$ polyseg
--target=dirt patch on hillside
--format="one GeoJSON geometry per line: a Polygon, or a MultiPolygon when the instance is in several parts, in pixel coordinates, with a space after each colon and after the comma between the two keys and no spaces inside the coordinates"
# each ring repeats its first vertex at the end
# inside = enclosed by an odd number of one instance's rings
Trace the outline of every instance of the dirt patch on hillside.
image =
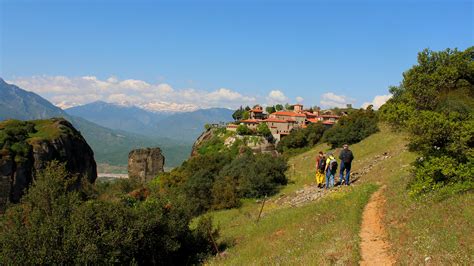
{"type": "Polygon", "coordinates": [[[382,211],[385,201],[383,194],[384,186],[373,194],[370,199],[364,210],[363,215],[360,235],[361,239],[361,258],[360,265],[393,265],[395,261],[389,252],[390,246],[386,239],[386,233],[382,221],[382,211]]]}

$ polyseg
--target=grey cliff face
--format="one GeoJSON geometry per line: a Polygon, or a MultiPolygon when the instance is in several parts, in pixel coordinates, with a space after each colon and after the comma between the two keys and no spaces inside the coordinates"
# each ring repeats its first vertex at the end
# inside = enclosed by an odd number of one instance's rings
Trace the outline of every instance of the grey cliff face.
{"type": "Polygon", "coordinates": [[[164,172],[164,167],[165,159],[162,153],[160,148],[156,147],[157,148],[153,148],[139,149],[133,150],[129,153],[128,166],[128,174],[130,178],[138,179],[142,182],[147,182],[154,178],[160,173],[164,172]]]}

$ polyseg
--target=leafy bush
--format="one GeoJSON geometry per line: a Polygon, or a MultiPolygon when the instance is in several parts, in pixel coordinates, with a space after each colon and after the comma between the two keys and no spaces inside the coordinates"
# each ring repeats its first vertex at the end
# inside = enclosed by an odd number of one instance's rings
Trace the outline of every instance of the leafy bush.
{"type": "Polygon", "coordinates": [[[281,139],[277,146],[277,150],[280,152],[284,152],[286,153],[291,151],[289,150],[293,150],[311,147],[317,144],[321,139],[326,129],[321,123],[316,123],[314,124],[309,124],[306,128],[293,130],[289,135],[281,139]]]}
{"type": "Polygon", "coordinates": [[[465,191],[474,189],[474,175],[472,171],[474,162],[474,67],[473,63],[474,53],[474,46],[463,51],[446,49],[445,51],[436,52],[425,50],[418,54],[418,64],[404,73],[404,78],[400,86],[390,88],[393,96],[380,110],[380,118],[396,128],[406,128],[410,134],[409,150],[418,152],[420,156],[419,160],[414,164],[413,175],[413,180],[410,185],[410,193],[416,197],[434,191],[455,192],[465,191]]]}
{"type": "Polygon", "coordinates": [[[278,190],[281,185],[285,185],[287,181],[285,174],[287,167],[287,163],[283,158],[277,157],[273,157],[267,154],[258,154],[254,155],[249,149],[242,154],[236,155],[230,152],[225,152],[211,153],[190,158],[180,167],[174,169],[169,173],[164,173],[158,177],[159,181],[153,183],[158,186],[162,193],[167,194],[184,195],[184,196],[192,214],[197,215],[201,214],[211,209],[219,209],[236,207],[240,205],[240,199],[246,197],[260,197],[273,194],[278,190]]]}
{"type": "Polygon", "coordinates": [[[379,130],[377,125],[378,121],[377,117],[374,111],[370,107],[365,110],[361,109],[352,111],[348,116],[343,116],[334,126],[327,130],[324,134],[324,141],[328,142],[333,148],[339,147],[345,144],[351,144],[356,143],[375,133],[379,130]]]}
{"type": "Polygon", "coordinates": [[[26,141],[30,134],[36,133],[35,125],[32,123],[27,121],[11,120],[7,120],[9,121],[4,121],[0,127],[0,150],[4,150],[4,152],[11,156],[18,163],[22,163],[27,162],[31,154],[31,145],[26,141]]]}
{"type": "MultiPolygon", "coordinates": [[[[201,221],[193,230],[189,227],[192,216],[184,202],[178,198],[150,196],[132,206],[123,201],[113,201],[81,197],[81,191],[75,190],[74,179],[65,169],[65,165],[53,163],[40,173],[20,204],[10,207],[0,219],[0,264],[28,265],[33,264],[185,264],[196,264],[205,256],[213,251],[208,232],[215,235],[211,221],[207,220],[201,221]]],[[[127,190],[131,188],[128,184],[117,183],[117,187],[127,190]]]]}
{"type": "Polygon", "coordinates": [[[410,193],[415,196],[438,190],[449,185],[458,185],[463,184],[460,186],[454,186],[457,193],[473,187],[474,185],[474,181],[472,177],[474,176],[474,162],[471,160],[466,163],[460,163],[451,157],[443,155],[439,157],[420,158],[414,165],[413,174],[414,172],[414,178],[410,186],[410,193]]]}
{"type": "Polygon", "coordinates": [[[237,193],[242,197],[261,197],[274,194],[277,190],[279,186],[287,184],[287,179],[284,173],[287,169],[287,164],[285,160],[280,157],[273,157],[267,154],[260,154],[254,155],[250,153],[246,153],[232,161],[233,162],[225,166],[220,173],[220,178],[229,178],[238,184],[237,193]]]}
{"type": "Polygon", "coordinates": [[[243,124],[242,124],[238,126],[236,132],[240,135],[252,135],[253,133],[253,132],[247,125],[243,124]]]}
{"type": "Polygon", "coordinates": [[[216,134],[209,140],[201,144],[198,149],[198,153],[202,155],[208,154],[211,153],[216,153],[224,149],[224,142],[221,137],[220,137],[216,134]]]}
{"type": "Polygon", "coordinates": [[[257,128],[257,133],[267,138],[271,137],[272,135],[272,134],[266,123],[260,123],[257,128]]]}

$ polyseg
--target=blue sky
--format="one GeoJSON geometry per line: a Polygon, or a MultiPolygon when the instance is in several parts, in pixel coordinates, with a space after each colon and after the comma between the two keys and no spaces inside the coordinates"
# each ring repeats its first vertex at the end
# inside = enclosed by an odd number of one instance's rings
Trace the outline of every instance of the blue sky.
{"type": "Polygon", "coordinates": [[[39,93],[59,105],[76,105],[99,99],[119,102],[128,101],[152,109],[168,108],[173,109],[213,106],[235,107],[238,103],[271,103],[279,101],[296,102],[296,97],[302,97],[305,105],[332,105],[352,103],[356,106],[372,101],[376,95],[386,95],[388,86],[398,84],[402,78],[402,73],[416,63],[416,53],[425,48],[438,50],[450,47],[464,49],[474,44],[474,1],[213,1],[18,1],[0,0],[0,76],[25,88],[39,93]]]}

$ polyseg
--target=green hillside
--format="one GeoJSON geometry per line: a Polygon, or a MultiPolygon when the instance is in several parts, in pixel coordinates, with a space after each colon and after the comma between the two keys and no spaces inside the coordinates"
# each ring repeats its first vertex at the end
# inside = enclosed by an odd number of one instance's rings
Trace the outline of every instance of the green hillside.
{"type": "Polygon", "coordinates": [[[405,134],[391,132],[387,127],[382,126],[381,131],[350,147],[356,156],[353,166],[353,180],[357,179],[351,187],[338,188],[328,193],[320,195],[316,200],[309,200],[305,203],[292,205],[299,196],[314,187],[314,160],[318,150],[326,150],[327,146],[323,145],[290,159],[289,165],[293,167],[287,172],[291,183],[284,189],[265,203],[260,221],[256,222],[262,203],[248,200],[239,208],[211,213],[221,230],[221,235],[218,242],[229,247],[223,254],[208,261],[211,265],[279,264],[293,265],[338,264],[358,264],[361,258],[359,248],[360,239],[359,235],[362,212],[372,193],[384,185],[386,201],[383,218],[391,247],[390,251],[396,260],[402,264],[423,263],[428,260],[436,264],[458,263],[467,264],[474,262],[474,209],[472,193],[459,195],[444,201],[417,201],[409,197],[406,188],[409,177],[410,164],[417,157],[405,148],[407,143],[405,134]]]}

